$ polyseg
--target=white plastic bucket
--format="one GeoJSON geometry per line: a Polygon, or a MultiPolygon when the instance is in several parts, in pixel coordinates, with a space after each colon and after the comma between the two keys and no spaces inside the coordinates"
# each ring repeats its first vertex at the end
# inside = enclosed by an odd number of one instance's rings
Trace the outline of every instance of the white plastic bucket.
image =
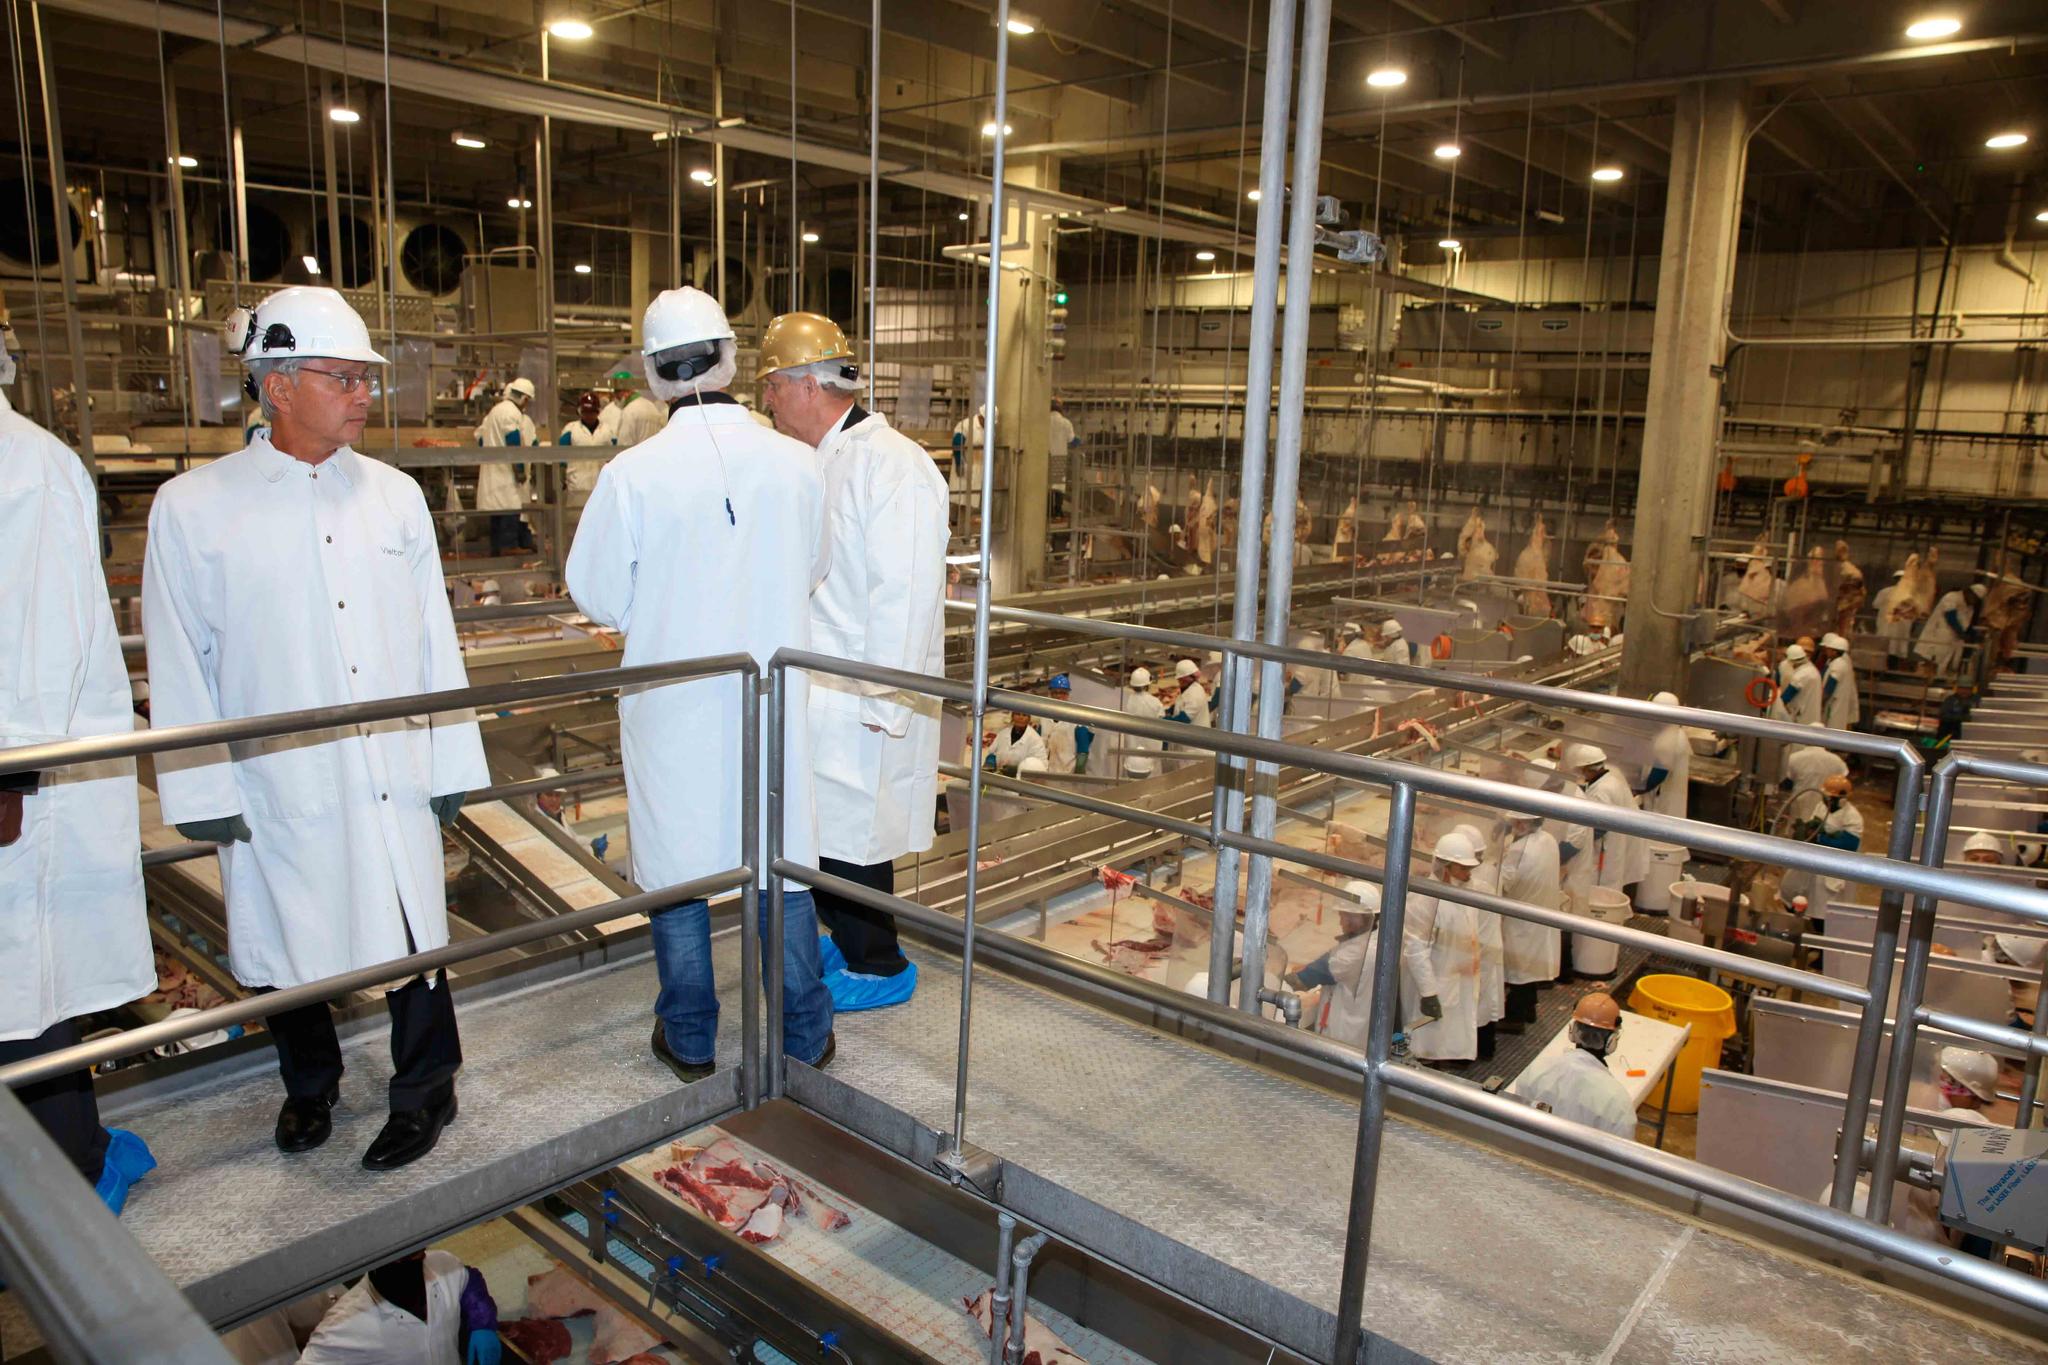
{"type": "MultiPolygon", "coordinates": [[[[1576,933],[1572,936],[1572,963],[1574,971],[1582,975],[1603,976],[1614,972],[1618,963],[1619,945],[1612,941],[1576,933]]],[[[1611,889],[1595,887],[1590,893],[1589,904],[1579,912],[1587,917],[1612,924],[1624,924],[1632,913],[1631,903],[1625,894],[1611,889]]]]}
{"type": "Polygon", "coordinates": [[[1682,846],[1654,841],[1647,843],[1649,870],[1637,887],[1637,907],[1644,913],[1665,914],[1671,907],[1671,883],[1680,878],[1689,851],[1682,846]]]}

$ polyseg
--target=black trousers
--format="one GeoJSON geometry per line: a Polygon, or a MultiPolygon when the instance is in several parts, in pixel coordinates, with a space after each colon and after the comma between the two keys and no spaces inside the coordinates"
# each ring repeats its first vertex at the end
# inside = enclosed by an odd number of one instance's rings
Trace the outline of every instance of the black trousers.
{"type": "Polygon", "coordinates": [[[1543,982],[1506,983],[1506,1020],[1513,1023],[1530,1024],[1536,1022],[1538,998],[1543,982]]]}
{"type": "MultiPolygon", "coordinates": [[[[393,1111],[427,1108],[443,1102],[452,1093],[454,1078],[462,1060],[456,1017],[444,971],[432,987],[420,977],[385,995],[390,1018],[393,1073],[389,1088],[389,1104],[393,1111]]],[[[293,1098],[321,1098],[336,1091],[343,1073],[342,1053],[330,1006],[321,1002],[267,1016],[287,1094],[293,1098]]]]}
{"type": "MultiPolygon", "coordinates": [[[[65,1152],[89,1184],[99,1181],[110,1136],[100,1123],[90,1071],[78,1070],[16,1090],[15,1094],[51,1138],[65,1152]]],[[[57,1022],[36,1038],[0,1042],[0,1066],[23,1061],[76,1045],[81,1039],[74,1021],[66,1020],[57,1022]]]]}
{"type": "MultiPolygon", "coordinates": [[[[885,977],[901,973],[909,965],[900,948],[893,916],[838,896],[820,888],[812,888],[817,912],[852,972],[885,977]]],[[[887,862],[866,866],[820,857],[819,868],[826,873],[888,894],[894,891],[893,863],[887,862]]]]}

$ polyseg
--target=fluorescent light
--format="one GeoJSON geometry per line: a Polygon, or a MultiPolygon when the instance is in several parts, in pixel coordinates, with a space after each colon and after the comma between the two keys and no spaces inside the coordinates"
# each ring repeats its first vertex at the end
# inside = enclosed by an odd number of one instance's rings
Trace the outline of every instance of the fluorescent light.
{"type": "Polygon", "coordinates": [[[1986,139],[1984,144],[1987,148],[2000,150],[2016,148],[2025,145],[2030,139],[2025,132],[2009,131],[1996,134],[1986,139]]]}
{"type": "Polygon", "coordinates": [[[1926,41],[1950,37],[1960,31],[1962,25],[1960,20],[1949,16],[1930,16],[1913,22],[1905,29],[1905,36],[1910,39],[1926,41]]]}
{"type": "Polygon", "coordinates": [[[1604,166],[1594,169],[1591,173],[1591,179],[1597,182],[1606,183],[1617,182],[1624,178],[1624,172],[1622,168],[1614,166],[1604,166]]]}
{"type": "Polygon", "coordinates": [[[180,155],[175,158],[175,164],[182,169],[189,169],[196,168],[199,164],[196,158],[186,155],[180,155]]]}
{"type": "Polygon", "coordinates": [[[1013,13],[1006,23],[1006,28],[1013,36],[1029,36],[1037,31],[1037,23],[1030,17],[1013,13]]]}
{"type": "Polygon", "coordinates": [[[533,206],[533,200],[518,197],[514,197],[507,200],[507,207],[516,210],[530,210],[533,206]]]}
{"type": "Polygon", "coordinates": [[[1216,258],[1216,254],[1212,251],[1206,250],[1196,252],[1194,259],[1198,262],[1213,262],[1216,258]]]}
{"type": "Polygon", "coordinates": [[[709,186],[715,184],[715,175],[711,169],[699,167],[689,171],[689,178],[693,181],[702,185],[709,186]]]}
{"type": "Polygon", "coordinates": [[[359,112],[345,106],[333,106],[329,111],[330,120],[338,124],[351,125],[360,122],[362,116],[359,112]]]}
{"type": "Polygon", "coordinates": [[[962,222],[966,222],[970,220],[970,216],[968,212],[963,211],[958,214],[958,220],[962,222]]]}
{"type": "MultiPolygon", "coordinates": [[[[982,136],[990,138],[996,136],[997,126],[993,120],[983,123],[981,130],[982,136]]],[[[1006,137],[1012,135],[1014,130],[1012,126],[1006,123],[1001,126],[1002,135],[1006,137]]]]}
{"type": "Polygon", "coordinates": [[[1438,144],[1434,149],[1434,156],[1439,159],[1450,160],[1455,159],[1461,155],[1461,148],[1457,143],[1447,143],[1438,144]]]}
{"type": "Polygon", "coordinates": [[[1456,238],[1443,238],[1437,244],[1440,249],[1450,252],[1457,252],[1462,250],[1462,243],[1456,238]]]}
{"type": "Polygon", "coordinates": [[[485,149],[488,145],[486,140],[467,133],[458,131],[451,135],[451,140],[455,146],[467,149],[476,150],[485,149]]]}
{"type": "Polygon", "coordinates": [[[1381,67],[1370,72],[1366,79],[1367,86],[1383,89],[1395,88],[1405,84],[1408,78],[1406,71],[1395,67],[1381,67]]]}
{"type": "Polygon", "coordinates": [[[801,234],[801,240],[807,244],[814,244],[820,242],[820,237],[818,233],[814,231],[806,231],[801,234]]]}
{"type": "Polygon", "coordinates": [[[302,265],[309,274],[318,275],[320,271],[319,262],[315,256],[308,254],[302,256],[302,265]]]}
{"type": "Polygon", "coordinates": [[[574,273],[581,275],[587,275],[592,273],[592,267],[589,263],[578,262],[573,267],[574,273]]]}
{"type": "Polygon", "coordinates": [[[2035,221],[2039,222],[2048,223],[2048,210],[2042,210],[2035,215],[2035,221]]]}
{"type": "Polygon", "coordinates": [[[579,19],[564,18],[551,21],[547,26],[548,33],[557,38],[569,41],[583,41],[593,36],[594,30],[589,23],[579,19]]]}
{"type": "Polygon", "coordinates": [[[1247,192],[1247,199],[1253,202],[1259,202],[1262,196],[1260,190],[1255,188],[1247,192]]]}

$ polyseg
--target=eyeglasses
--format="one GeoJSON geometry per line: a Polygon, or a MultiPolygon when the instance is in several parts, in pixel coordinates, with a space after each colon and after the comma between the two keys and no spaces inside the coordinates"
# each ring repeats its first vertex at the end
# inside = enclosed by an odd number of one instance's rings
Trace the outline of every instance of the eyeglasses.
{"type": "Polygon", "coordinates": [[[322,375],[335,382],[344,395],[352,394],[369,383],[371,377],[366,373],[356,374],[337,372],[311,367],[301,366],[299,372],[322,375]]]}

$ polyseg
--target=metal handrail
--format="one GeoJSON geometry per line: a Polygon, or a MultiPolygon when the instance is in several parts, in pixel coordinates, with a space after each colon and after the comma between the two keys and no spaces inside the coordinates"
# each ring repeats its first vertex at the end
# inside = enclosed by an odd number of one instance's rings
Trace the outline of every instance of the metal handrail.
{"type": "MultiPolygon", "coordinates": [[[[1437,1092],[1466,1090],[1450,1080],[1394,1067],[1390,1061],[1408,892],[1444,893],[1452,889],[1409,875],[1416,794],[1422,792],[1787,866],[1917,894],[1925,907],[1942,897],[1993,907],[2048,924],[2048,893],[1979,883],[1930,867],[1714,826],[1446,772],[1238,734],[1204,730],[988,687],[981,704],[1145,738],[1157,738],[1254,761],[1362,779],[1390,789],[1387,866],[1382,869],[1225,830],[1215,832],[1216,844],[1374,879],[1384,887],[1371,1022],[1362,1063],[1364,1079],[1339,1307],[1339,1340],[1355,1335],[1367,1264],[1387,1086],[1432,1095],[1711,1195],[1971,1285],[2038,1311],[2048,1311],[2048,1289],[2007,1270],[1961,1261],[1880,1224],[1816,1206],[1660,1152],[1652,1160],[1633,1144],[1587,1132],[1487,1095],[1484,1106],[1437,1092]]],[[[1305,1056],[1311,1050],[1287,1029],[1274,1036],[1220,1005],[1146,986],[1099,981],[1104,970],[1043,948],[1021,953],[1001,932],[976,928],[971,907],[963,923],[785,859],[776,846],[769,859],[771,893],[789,876],[959,935],[963,946],[979,938],[996,956],[1035,957],[1037,965],[1200,1020],[1231,1035],[1305,1056]]],[[[968,699],[970,685],[785,649],[768,662],[773,688],[791,667],[954,700],[968,699]]],[[[1856,1003],[1863,1031],[1881,1035],[1886,994],[1730,955],[1734,970],[1856,1003]]],[[[1497,897],[1468,892],[1453,898],[1517,918],[1623,941],[1638,932],[1558,914],[1497,897]]],[[[965,1095],[972,1013],[970,987],[964,979],[954,1093],[965,1095]]],[[[1848,1185],[1853,1191],[1863,1132],[1860,1121],[1844,1135],[1848,1185]]],[[[778,727],[771,742],[770,770],[778,774],[786,757],[778,727]]],[[[766,1002],[772,1019],[782,1006],[778,982],[766,1002]]],[[[1645,935],[1663,952],[1691,947],[1645,935]]],[[[1894,1058],[1912,1055],[1908,1037],[1894,1042],[1894,1058]]],[[[1901,997],[1902,1028],[1916,1021],[1901,997]]],[[[1674,710],[1641,703],[1652,718],[1674,710]]],[[[1886,1106],[1887,1124],[1903,1113],[1903,1106],[1886,1106]]],[[[956,1106],[956,1141],[964,1128],[964,1112],[956,1106]]],[[[1257,983],[1248,977],[1242,991],[1250,997],[1257,983]]],[[[1903,1078],[1890,1093],[1904,1094],[1903,1078]]]]}

